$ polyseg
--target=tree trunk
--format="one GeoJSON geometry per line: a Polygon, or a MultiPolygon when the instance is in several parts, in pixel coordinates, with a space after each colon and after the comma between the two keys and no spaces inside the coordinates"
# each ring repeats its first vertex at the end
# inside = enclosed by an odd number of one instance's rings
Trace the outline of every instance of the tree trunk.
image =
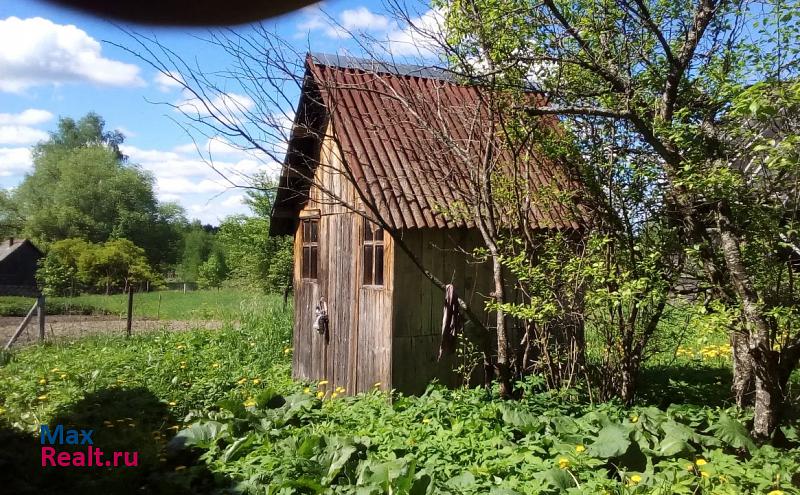
{"type": "Polygon", "coordinates": [[[750,354],[749,343],[749,336],[747,331],[743,326],[736,329],[731,335],[732,357],[732,369],[733,373],[732,386],[731,390],[737,406],[742,408],[747,407],[752,405],[754,401],[755,389],[755,380],[753,368],[753,360],[750,354]]]}
{"type": "Polygon", "coordinates": [[[758,296],[744,266],[739,249],[741,242],[731,228],[727,213],[727,209],[723,206],[718,214],[718,224],[722,251],[734,289],[742,304],[742,314],[748,333],[748,343],[755,379],[755,401],[753,435],[758,439],[765,440],[769,438],[777,427],[780,419],[780,407],[782,402],[780,380],[778,369],[778,353],[772,350],[769,335],[769,329],[759,303],[758,296]]]}
{"type": "Polygon", "coordinates": [[[492,252],[492,258],[494,289],[493,295],[498,307],[496,311],[497,360],[497,372],[500,388],[500,396],[503,398],[511,398],[513,394],[511,379],[511,373],[509,360],[510,356],[510,350],[507,332],[505,315],[504,310],[499,306],[505,303],[505,294],[504,281],[502,271],[502,266],[498,253],[492,252]]]}

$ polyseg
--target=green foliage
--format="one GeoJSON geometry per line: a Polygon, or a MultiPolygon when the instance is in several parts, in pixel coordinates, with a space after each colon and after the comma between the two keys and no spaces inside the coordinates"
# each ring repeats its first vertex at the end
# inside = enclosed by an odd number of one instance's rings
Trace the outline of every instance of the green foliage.
{"type": "Polygon", "coordinates": [[[223,256],[220,252],[216,252],[209,257],[199,268],[197,283],[202,288],[219,288],[228,275],[228,269],[223,256]]]}
{"type": "Polygon", "coordinates": [[[50,139],[35,146],[33,150],[34,167],[15,191],[12,198],[17,211],[22,220],[22,232],[44,245],[67,238],[81,238],[93,243],[104,242],[113,237],[130,239],[145,250],[151,264],[174,263],[176,255],[176,226],[185,223],[182,209],[173,204],[159,205],[153,191],[154,180],[152,176],[134,165],[127,164],[119,149],[124,137],[118,132],[105,132],[103,118],[91,113],[77,121],[67,118],[60,119],[57,132],[53,133],[50,139]]]}
{"type": "Polygon", "coordinates": [[[146,282],[157,283],[160,279],[149,265],[144,250],[126,239],[113,239],[101,244],[95,244],[79,239],[67,239],[54,243],[46,256],[40,263],[37,278],[46,295],[74,295],[84,290],[104,291],[108,293],[115,290],[123,290],[131,286],[146,282]]]}
{"type": "Polygon", "coordinates": [[[177,274],[181,281],[196,282],[198,278],[198,271],[203,262],[208,259],[214,247],[215,242],[215,238],[214,234],[211,230],[206,228],[197,221],[194,221],[182,235],[182,250],[179,263],[177,267],[177,274]]]}

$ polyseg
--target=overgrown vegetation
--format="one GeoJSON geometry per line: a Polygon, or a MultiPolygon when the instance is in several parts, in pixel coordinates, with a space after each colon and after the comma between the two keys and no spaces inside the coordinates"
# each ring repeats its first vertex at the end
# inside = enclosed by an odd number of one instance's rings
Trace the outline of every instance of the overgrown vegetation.
{"type": "Polygon", "coordinates": [[[446,390],[434,385],[421,397],[390,397],[377,391],[351,398],[326,383],[299,384],[289,379],[291,308],[283,311],[281,298],[271,296],[244,304],[238,317],[243,328],[152,334],[125,339],[120,337],[91,337],[69,344],[35,345],[4,357],[0,371],[0,435],[14,446],[14,494],[46,490],[68,481],[68,492],[105,489],[116,494],[163,490],[178,493],[423,493],[434,494],[641,493],[800,494],[800,456],[797,419],[783,428],[788,448],[755,445],[746,430],[751,416],[727,405],[729,351],[696,325],[684,337],[677,355],[659,357],[658,367],[644,372],[649,381],[636,405],[627,408],[615,402],[595,402],[584,388],[548,390],[540,377],[518,383],[522,398],[517,402],[500,401],[483,389],[446,390]],[[98,447],[141,451],[141,467],[123,472],[53,471],[41,474],[35,433],[40,423],[62,422],[95,429],[98,447]]]}

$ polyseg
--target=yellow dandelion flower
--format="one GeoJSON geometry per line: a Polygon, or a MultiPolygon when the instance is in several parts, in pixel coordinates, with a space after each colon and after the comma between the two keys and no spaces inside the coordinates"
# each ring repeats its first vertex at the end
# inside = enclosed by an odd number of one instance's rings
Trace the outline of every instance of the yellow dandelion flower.
{"type": "Polygon", "coordinates": [[[694,465],[692,464],[687,464],[685,467],[686,470],[691,472],[692,471],[694,470],[694,465]]]}
{"type": "Polygon", "coordinates": [[[432,421],[428,418],[423,418],[422,421],[423,424],[428,424],[432,421]]]}
{"type": "Polygon", "coordinates": [[[331,395],[331,398],[334,398],[338,396],[339,395],[338,393],[334,391],[331,395]]]}
{"type": "Polygon", "coordinates": [[[62,380],[67,378],[67,374],[61,374],[60,376],[60,380],[61,378],[62,380]]]}
{"type": "Polygon", "coordinates": [[[707,464],[707,461],[704,459],[700,458],[695,461],[695,464],[698,466],[703,466],[707,464]]]}
{"type": "Polygon", "coordinates": [[[329,383],[329,381],[327,380],[323,380],[318,383],[321,386],[323,386],[329,383]]]}
{"type": "Polygon", "coordinates": [[[177,405],[178,404],[174,401],[170,401],[172,402],[169,402],[169,406],[173,407],[177,405]]]}
{"type": "Polygon", "coordinates": [[[285,349],[284,350],[284,354],[288,354],[292,352],[293,349],[291,348],[287,348],[285,349]]]}
{"type": "Polygon", "coordinates": [[[706,478],[710,477],[709,476],[709,473],[705,471],[701,471],[700,473],[701,477],[706,478]]]}
{"type": "Polygon", "coordinates": [[[634,414],[630,416],[630,420],[633,424],[634,423],[638,422],[639,416],[634,414]]]}
{"type": "Polygon", "coordinates": [[[41,384],[45,384],[47,383],[46,379],[42,378],[43,379],[40,379],[38,383],[41,384]]]}
{"type": "Polygon", "coordinates": [[[176,349],[181,350],[185,348],[185,346],[181,344],[181,345],[176,346],[176,349]]]}
{"type": "Polygon", "coordinates": [[[253,379],[252,382],[253,384],[257,385],[261,383],[261,380],[257,378],[255,379],[253,379]]]}
{"type": "Polygon", "coordinates": [[[218,368],[220,367],[220,363],[213,363],[212,366],[212,368],[218,368]]]}
{"type": "Polygon", "coordinates": [[[570,460],[567,458],[563,457],[558,459],[558,464],[560,469],[567,469],[570,465],[570,460]]]}
{"type": "Polygon", "coordinates": [[[767,493],[767,495],[785,495],[785,492],[781,490],[777,489],[775,490],[773,490],[767,493]]]}
{"type": "Polygon", "coordinates": [[[641,476],[637,474],[635,474],[631,476],[630,479],[631,484],[635,485],[641,482],[641,476]]]}
{"type": "Polygon", "coordinates": [[[0,408],[0,414],[1,416],[4,412],[5,414],[6,409],[1,407],[0,408]]]}
{"type": "Polygon", "coordinates": [[[381,386],[382,384],[381,382],[377,382],[372,386],[376,388],[377,388],[381,386]]]}
{"type": "Polygon", "coordinates": [[[239,385],[242,385],[248,381],[247,378],[241,378],[241,379],[237,381],[238,386],[239,385]]]}
{"type": "Polygon", "coordinates": [[[36,398],[40,401],[43,401],[47,400],[48,396],[45,394],[46,395],[41,395],[36,398]]]}
{"type": "Polygon", "coordinates": [[[575,450],[577,453],[581,453],[585,451],[586,449],[584,445],[580,444],[579,444],[575,446],[575,450]]]}
{"type": "Polygon", "coordinates": [[[325,393],[322,391],[318,391],[316,395],[316,397],[320,399],[324,397],[325,393]]]}
{"type": "Polygon", "coordinates": [[[244,406],[247,407],[252,407],[256,406],[257,402],[253,399],[251,398],[243,402],[244,406]]]}
{"type": "Polygon", "coordinates": [[[50,371],[54,373],[61,370],[58,369],[60,368],[54,368],[50,370],[50,371]]]}
{"type": "Polygon", "coordinates": [[[307,394],[310,393],[310,389],[309,387],[305,387],[303,390],[303,392],[307,394]]]}

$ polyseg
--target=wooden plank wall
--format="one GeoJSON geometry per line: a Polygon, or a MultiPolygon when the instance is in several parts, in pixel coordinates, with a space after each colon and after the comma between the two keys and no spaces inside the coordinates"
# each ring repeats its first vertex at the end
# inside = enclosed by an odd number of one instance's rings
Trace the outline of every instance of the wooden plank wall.
{"type": "Polygon", "coordinates": [[[343,387],[349,393],[371,390],[377,381],[390,387],[391,303],[392,258],[391,241],[387,236],[385,251],[385,273],[386,285],[382,288],[361,288],[361,246],[363,218],[352,210],[361,207],[357,193],[343,171],[340,154],[333,139],[327,137],[322,143],[320,165],[315,174],[314,184],[309,193],[309,201],[299,216],[318,216],[320,220],[318,280],[313,281],[300,278],[302,234],[299,227],[295,237],[295,313],[293,374],[296,378],[308,380],[328,380],[327,390],[343,387]],[[322,296],[326,298],[329,314],[329,329],[327,338],[323,338],[312,329],[315,308],[322,296]]]}
{"type": "MultiPolygon", "coordinates": [[[[458,386],[461,380],[453,370],[459,363],[454,355],[437,362],[440,341],[444,293],[419,272],[410,259],[401,249],[397,248],[395,256],[395,272],[393,320],[394,324],[392,366],[393,387],[402,392],[412,394],[422,393],[433,378],[448,386],[458,386]]],[[[476,264],[454,248],[459,247],[469,250],[480,244],[479,233],[465,229],[451,230],[419,229],[404,232],[402,239],[424,266],[446,283],[453,283],[459,295],[485,320],[490,316],[483,310],[485,295],[491,293],[491,271],[488,264],[476,264]]]]}

